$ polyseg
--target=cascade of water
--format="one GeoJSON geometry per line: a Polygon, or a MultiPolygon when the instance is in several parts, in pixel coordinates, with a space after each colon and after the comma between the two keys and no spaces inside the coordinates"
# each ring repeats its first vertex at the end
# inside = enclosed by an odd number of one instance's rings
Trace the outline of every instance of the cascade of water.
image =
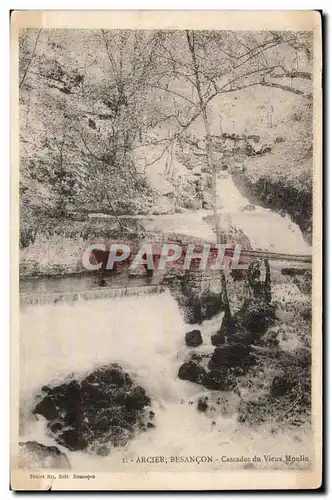
{"type": "Polygon", "coordinates": [[[33,293],[20,293],[20,304],[23,306],[32,306],[40,304],[46,304],[67,303],[95,299],[113,299],[125,297],[131,297],[162,293],[165,289],[160,285],[144,285],[140,286],[116,287],[97,288],[81,290],[77,292],[72,291],[63,293],[59,292],[33,293]]]}
{"type": "Polygon", "coordinates": [[[306,254],[310,249],[309,245],[305,242],[300,229],[296,224],[292,222],[289,216],[283,216],[270,210],[257,205],[252,205],[239,191],[230,175],[218,179],[217,184],[217,190],[220,202],[219,212],[226,228],[231,224],[242,230],[249,239],[251,243],[252,248],[283,253],[291,253],[306,254]],[[250,211],[246,211],[246,207],[250,207],[250,211]]]}
{"type": "MultiPolygon", "coordinates": [[[[184,333],[196,327],[186,325],[176,302],[168,291],[157,285],[95,288],[38,294],[24,293],[21,297],[20,338],[20,391],[22,401],[30,400],[44,384],[61,382],[70,375],[79,376],[87,374],[97,366],[116,362],[147,390],[153,401],[153,410],[156,415],[156,428],[138,436],[125,447],[113,450],[110,456],[103,458],[81,453],[67,453],[73,468],[83,471],[100,470],[126,470],[122,459],[135,462],[138,455],[162,455],[166,456],[185,455],[251,455],[253,445],[262,453],[288,453],[290,446],[294,454],[303,453],[301,438],[294,442],[294,433],[306,433],[302,428],[292,433],[271,434],[269,429],[250,430],[237,423],[234,400],[239,397],[235,394],[228,396],[229,412],[212,417],[214,422],[188,403],[195,401],[203,393],[213,402],[217,394],[198,385],[178,378],[178,369],[191,351],[184,343],[184,333]]],[[[257,206],[251,213],[242,210],[249,202],[239,193],[230,176],[218,180],[218,192],[223,204],[219,209],[229,222],[243,230],[250,240],[252,247],[291,253],[307,253],[308,249],[297,226],[279,215],[257,206]]],[[[194,226],[201,237],[211,240],[211,230],[203,220],[203,210],[190,214],[182,214],[172,217],[172,229],[187,234],[194,226]]],[[[56,444],[47,434],[43,420],[31,421],[28,416],[21,440],[34,439],[43,444],[56,444]]],[[[210,337],[220,327],[221,317],[217,316],[197,327],[202,331],[203,344],[195,350],[199,355],[212,351],[210,337]]],[[[176,470],[194,470],[188,466],[176,463],[176,470]]],[[[200,470],[204,470],[205,464],[199,464],[200,470]]],[[[211,470],[211,464],[206,464],[206,469],[211,470]]]]}
{"type": "MultiPolygon", "coordinates": [[[[84,453],[65,451],[73,468],[80,471],[122,471],[126,469],[123,459],[133,466],[139,456],[160,455],[168,457],[180,455],[205,455],[217,457],[223,455],[250,455],[253,443],[263,453],[270,453],[274,449],[285,453],[291,444],[293,453],[304,444],[299,440],[294,445],[293,436],[284,433],[282,439],[277,435],[271,435],[269,428],[249,431],[238,423],[234,411],[234,400],[239,397],[235,394],[227,396],[229,412],[213,415],[213,420],[196,410],[196,401],[201,394],[208,395],[211,403],[222,393],[208,391],[199,385],[180,380],[177,375],[179,367],[190,352],[184,341],[184,333],[195,326],[185,324],[177,304],[168,291],[157,295],[149,294],[133,297],[111,298],[88,301],[83,300],[70,303],[45,304],[23,308],[21,312],[20,325],[21,336],[20,343],[20,389],[22,402],[31,399],[45,384],[62,382],[67,376],[84,376],[97,366],[117,362],[139,384],[145,388],[152,399],[156,428],[138,435],[125,447],[114,448],[108,457],[98,457],[84,453]]],[[[30,439],[48,445],[57,445],[48,434],[41,416],[37,421],[26,418],[21,437],[22,441],[30,439]]],[[[219,315],[199,326],[203,337],[203,344],[195,349],[197,353],[211,352],[210,336],[219,327],[221,319],[219,315]]],[[[219,468],[218,464],[176,464],[176,470],[189,470],[219,468]]],[[[173,467],[170,463],[161,465],[159,469],[173,467]]]]}

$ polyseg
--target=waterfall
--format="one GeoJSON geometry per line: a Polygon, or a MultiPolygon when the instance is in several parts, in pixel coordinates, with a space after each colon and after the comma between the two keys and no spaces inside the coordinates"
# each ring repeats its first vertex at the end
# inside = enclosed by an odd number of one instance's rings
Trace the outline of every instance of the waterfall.
{"type": "MultiPolygon", "coordinates": [[[[40,417],[36,420],[29,418],[24,411],[43,385],[63,382],[68,376],[83,377],[98,366],[117,362],[139,384],[143,386],[152,400],[152,409],[155,414],[155,428],[139,434],[124,447],[113,448],[110,456],[100,457],[81,452],[72,452],[60,447],[67,455],[74,470],[82,472],[91,471],[122,471],[151,469],[149,464],[136,464],[137,457],[161,455],[167,457],[199,455],[218,457],[222,455],[237,456],[259,453],[288,453],[290,448],[294,454],[303,452],[303,429],[294,429],[293,433],[271,434],[268,425],[260,429],[250,429],[238,423],[235,409],[239,399],[236,394],[210,391],[190,382],[180,380],[177,375],[180,366],[192,350],[184,344],[184,333],[195,328],[200,328],[204,343],[194,350],[198,354],[212,352],[210,337],[220,326],[221,314],[199,325],[186,325],[178,306],[168,290],[154,293],[151,286],[148,293],[136,287],[136,296],[121,296],[126,290],[101,290],[104,294],[115,293],[116,297],[98,298],[69,302],[45,303],[22,308],[20,319],[20,382],[21,408],[24,421],[21,426],[20,441],[35,440],[42,444],[59,446],[47,432],[44,419],[40,417]],[[225,411],[211,414],[203,414],[197,411],[197,399],[203,395],[209,397],[210,403],[217,405],[217,397],[225,400],[225,411]],[[295,434],[301,437],[294,440],[295,434]]],[[[213,463],[169,463],[158,464],[158,470],[195,471],[229,468],[229,464],[213,463]]]]}
{"type": "MultiPolygon", "coordinates": [[[[295,456],[303,452],[304,443],[309,446],[306,427],[272,433],[269,422],[258,428],[251,428],[241,425],[237,419],[238,394],[207,390],[200,385],[178,379],[178,369],[193,350],[185,345],[184,336],[187,331],[197,328],[202,332],[203,343],[193,352],[203,356],[212,352],[211,337],[220,328],[222,314],[197,325],[186,325],[177,303],[168,290],[155,284],[105,287],[89,287],[86,281],[75,278],[69,283],[65,278],[55,285],[46,281],[42,287],[29,284],[20,295],[20,389],[22,421],[20,440],[33,440],[46,445],[58,445],[48,433],[43,418],[32,419],[28,412],[34,398],[43,385],[62,383],[67,377],[83,377],[99,366],[117,362],[139,384],[143,386],[151,398],[156,427],[138,435],[124,447],[114,448],[109,456],[102,457],[61,449],[67,454],[73,469],[81,472],[90,471],[133,471],[138,456],[161,455],[166,457],[187,456],[250,456],[254,453],[280,455],[289,453],[290,448],[295,456]],[[197,400],[203,395],[209,398],[211,413],[197,412],[197,400]],[[219,405],[218,398],[223,401],[223,411],[219,405]]],[[[248,202],[238,191],[231,177],[218,180],[219,197],[225,204],[218,209],[225,221],[243,230],[250,240],[253,247],[283,252],[308,253],[308,247],[304,242],[299,229],[286,218],[258,206],[248,214],[242,210],[248,202]]],[[[214,241],[213,231],[203,219],[209,211],[197,212],[158,217],[162,230],[192,235],[214,241]]],[[[223,464],[219,461],[212,464],[160,463],[155,470],[194,471],[241,467],[241,464],[223,464]]],[[[151,465],[139,463],[136,471],[151,470],[151,465]]],[[[157,223],[153,218],[149,223],[154,227],[157,223]]],[[[270,467],[263,462],[259,467],[270,467]]]]}
{"type": "Polygon", "coordinates": [[[78,291],[60,292],[32,293],[20,293],[20,306],[34,306],[40,304],[71,303],[77,301],[85,301],[95,299],[113,299],[127,297],[140,297],[144,295],[153,295],[161,293],[166,289],[161,285],[144,285],[140,286],[115,287],[95,288],[91,288],[78,291]]]}
{"type": "Polygon", "coordinates": [[[305,241],[298,225],[292,222],[288,215],[284,216],[263,207],[251,204],[240,192],[230,175],[225,175],[217,180],[217,189],[219,200],[219,211],[221,219],[221,226],[227,230],[230,224],[242,230],[249,239],[253,249],[282,253],[301,254],[308,254],[311,248],[305,241]],[[250,207],[250,211],[246,211],[246,207],[250,207]]]}

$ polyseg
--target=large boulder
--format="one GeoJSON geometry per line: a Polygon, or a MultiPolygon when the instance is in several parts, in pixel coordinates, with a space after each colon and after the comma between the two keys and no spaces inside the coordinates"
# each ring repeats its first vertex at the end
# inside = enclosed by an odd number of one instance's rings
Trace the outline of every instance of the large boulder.
{"type": "Polygon", "coordinates": [[[211,344],[214,346],[219,346],[225,344],[225,335],[219,332],[211,336],[211,344]]]}
{"type": "Polygon", "coordinates": [[[227,344],[216,348],[209,362],[208,366],[211,370],[218,369],[222,369],[239,366],[244,366],[250,364],[250,360],[249,356],[251,352],[251,346],[239,343],[232,344],[227,344]]]}
{"type": "Polygon", "coordinates": [[[196,363],[192,361],[188,361],[190,362],[186,362],[181,365],[178,372],[178,376],[181,380],[185,380],[197,383],[201,383],[204,378],[205,374],[206,373],[204,368],[197,363],[196,363]]]}
{"type": "Polygon", "coordinates": [[[235,385],[234,380],[227,372],[227,370],[221,370],[223,371],[213,369],[205,374],[204,379],[203,377],[202,385],[206,388],[210,390],[214,390],[225,391],[231,390],[235,385]]]}
{"type": "Polygon", "coordinates": [[[44,386],[35,406],[33,412],[43,416],[48,420],[48,429],[58,443],[73,451],[92,451],[104,455],[110,453],[110,445],[117,446],[125,445],[137,430],[141,429],[149,419],[147,409],[151,405],[151,400],[142,387],[134,384],[129,375],[123,371],[121,367],[115,364],[95,370],[81,380],[70,380],[54,387],[44,386]]]}
{"type": "Polygon", "coordinates": [[[35,441],[19,442],[19,467],[25,469],[37,470],[42,469],[70,469],[71,467],[66,454],[61,452],[56,446],[46,446],[35,441]]]}
{"type": "Polygon", "coordinates": [[[190,331],[185,334],[185,342],[187,346],[192,347],[197,347],[203,343],[202,336],[200,330],[195,330],[197,329],[190,331]]]}

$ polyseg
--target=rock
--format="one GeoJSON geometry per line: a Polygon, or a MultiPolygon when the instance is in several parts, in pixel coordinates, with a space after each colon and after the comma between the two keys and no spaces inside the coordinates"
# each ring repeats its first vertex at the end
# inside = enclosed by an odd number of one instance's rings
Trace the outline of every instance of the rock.
{"type": "Polygon", "coordinates": [[[185,342],[187,346],[192,347],[196,347],[202,344],[203,343],[202,336],[200,330],[193,330],[191,331],[186,333],[185,336],[185,342]]]}
{"type": "Polygon", "coordinates": [[[87,439],[81,435],[84,431],[79,428],[75,427],[71,427],[70,430],[64,430],[60,435],[56,436],[56,440],[58,443],[72,451],[83,451],[87,449],[88,443],[87,439]]]}
{"type": "Polygon", "coordinates": [[[96,454],[100,456],[108,456],[110,452],[110,448],[106,446],[100,446],[100,447],[96,449],[96,454]]]}
{"type": "Polygon", "coordinates": [[[95,371],[92,375],[92,380],[96,379],[97,383],[102,383],[113,386],[119,387],[127,385],[132,385],[132,382],[128,374],[124,373],[121,368],[117,365],[113,365],[112,367],[103,369],[99,369],[95,371]]]}
{"type": "Polygon", "coordinates": [[[247,211],[253,211],[257,208],[253,205],[251,204],[247,204],[249,205],[246,205],[242,207],[241,206],[241,210],[242,212],[247,211]]]}
{"type": "Polygon", "coordinates": [[[246,400],[242,399],[239,405],[238,410],[238,421],[247,425],[260,424],[267,420],[271,419],[271,400],[263,396],[253,400],[246,400]]]}
{"type": "Polygon", "coordinates": [[[297,364],[301,367],[306,368],[311,366],[311,351],[308,349],[303,347],[299,347],[295,350],[294,354],[295,355],[297,364]]]}
{"type": "Polygon", "coordinates": [[[218,333],[211,336],[211,344],[215,346],[219,346],[225,344],[225,335],[221,334],[222,333],[218,333]]]}
{"type": "Polygon", "coordinates": [[[209,191],[203,191],[202,194],[202,208],[206,209],[207,210],[212,210],[213,208],[213,197],[209,191]]]}
{"type": "Polygon", "coordinates": [[[130,407],[132,409],[137,410],[141,410],[146,406],[150,405],[152,403],[151,402],[150,398],[146,395],[145,391],[142,387],[138,386],[133,389],[131,393],[126,399],[126,406],[130,407]]]}
{"type": "MultiPolygon", "coordinates": [[[[220,294],[212,291],[203,278],[205,272],[200,272],[198,268],[200,263],[200,259],[193,259],[191,264],[191,270],[186,271],[183,275],[172,276],[172,279],[163,279],[163,283],[170,288],[171,293],[178,303],[183,313],[186,324],[200,324],[203,320],[211,318],[223,310],[223,305],[220,294]],[[195,268],[195,272],[191,271],[195,268]]],[[[186,241],[181,244],[186,245],[186,241]]]]}
{"type": "Polygon", "coordinates": [[[87,450],[96,452],[104,446],[113,446],[125,445],[133,435],[139,424],[148,421],[146,407],[150,406],[151,402],[143,387],[135,385],[128,374],[124,372],[120,366],[115,364],[96,369],[81,380],[73,380],[42,391],[32,413],[44,416],[48,421],[48,429],[58,443],[73,451],[83,451],[87,450]]]}
{"type": "Polygon", "coordinates": [[[299,275],[306,275],[307,271],[308,270],[304,268],[288,267],[286,268],[282,268],[281,270],[281,274],[284,275],[292,276],[293,277],[299,275]]]}
{"type": "Polygon", "coordinates": [[[205,372],[204,368],[194,362],[190,361],[182,364],[179,369],[178,373],[178,377],[182,380],[186,380],[197,383],[201,383],[205,374],[205,372]]]}
{"type": "Polygon", "coordinates": [[[203,186],[205,191],[212,188],[212,176],[211,174],[203,173],[201,175],[201,182],[203,186]]]}
{"type": "Polygon", "coordinates": [[[51,420],[56,419],[58,415],[58,411],[56,408],[55,402],[52,398],[48,397],[45,397],[42,401],[35,406],[34,411],[35,414],[39,414],[44,416],[47,420],[51,420]]]}
{"type": "Polygon", "coordinates": [[[54,422],[56,423],[52,423],[49,427],[53,433],[55,433],[61,430],[62,428],[62,426],[60,422],[54,422]]]}
{"type": "Polygon", "coordinates": [[[19,453],[19,468],[26,468],[34,470],[45,469],[72,469],[66,454],[61,452],[56,446],[46,446],[35,441],[28,441],[26,442],[20,442],[19,445],[20,450],[19,453]]]}
{"type": "Polygon", "coordinates": [[[201,354],[196,353],[198,352],[192,352],[190,355],[190,360],[193,361],[198,362],[202,361],[202,360],[204,356],[201,354]]]}
{"type": "Polygon", "coordinates": [[[293,384],[289,381],[288,381],[286,377],[282,376],[275,376],[272,382],[271,386],[270,393],[272,397],[280,397],[291,391],[293,387],[293,384]]]}
{"type": "Polygon", "coordinates": [[[208,398],[206,397],[204,398],[200,398],[198,401],[197,406],[197,410],[200,412],[206,412],[208,408],[208,406],[207,402],[208,398]]]}
{"type": "Polygon", "coordinates": [[[254,333],[243,330],[244,331],[239,331],[234,334],[231,338],[230,344],[241,344],[249,346],[249,345],[253,344],[256,339],[256,335],[254,333]]]}
{"type": "Polygon", "coordinates": [[[285,139],[283,137],[279,136],[277,136],[274,141],[276,144],[280,143],[285,142],[285,139]]]}
{"type": "Polygon", "coordinates": [[[275,347],[279,346],[278,333],[279,332],[273,331],[267,331],[263,336],[260,343],[262,346],[269,347],[275,347]]]}
{"type": "Polygon", "coordinates": [[[212,371],[207,372],[204,377],[202,383],[202,385],[206,388],[210,390],[219,390],[224,391],[229,390],[231,386],[233,385],[228,382],[227,375],[226,371],[210,370],[212,371]]]}
{"type": "Polygon", "coordinates": [[[250,346],[238,343],[228,344],[216,348],[209,362],[208,366],[211,370],[216,369],[231,367],[240,366],[248,364],[249,359],[249,355],[251,351],[251,347],[250,346]]]}
{"type": "Polygon", "coordinates": [[[110,422],[106,416],[103,416],[103,417],[97,420],[90,425],[90,426],[92,429],[101,430],[105,430],[105,431],[109,430],[111,426],[110,422]]]}
{"type": "Polygon", "coordinates": [[[154,423],[150,422],[147,423],[147,428],[155,428],[156,427],[154,423]]]}
{"type": "Polygon", "coordinates": [[[150,208],[151,214],[155,215],[172,214],[174,211],[174,204],[172,200],[171,200],[166,196],[159,196],[159,197],[154,205],[150,208]]]}
{"type": "Polygon", "coordinates": [[[193,199],[195,200],[190,200],[187,204],[186,208],[193,210],[200,210],[202,207],[202,202],[201,200],[193,199]]]}
{"type": "Polygon", "coordinates": [[[232,279],[235,281],[241,281],[245,279],[246,275],[246,270],[238,269],[232,269],[230,274],[231,274],[232,279]]]}

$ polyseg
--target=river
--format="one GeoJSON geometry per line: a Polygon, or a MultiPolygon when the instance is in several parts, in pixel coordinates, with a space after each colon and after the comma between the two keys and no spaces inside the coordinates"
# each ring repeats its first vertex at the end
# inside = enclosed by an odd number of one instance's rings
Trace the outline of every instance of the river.
{"type": "MultiPolygon", "coordinates": [[[[220,221],[221,230],[226,231],[232,226],[242,230],[249,239],[253,250],[264,250],[273,252],[305,255],[310,254],[311,248],[305,241],[298,225],[294,223],[288,215],[282,215],[271,210],[260,206],[251,204],[239,191],[230,174],[226,173],[217,178],[217,205],[220,221]]],[[[213,223],[206,222],[212,215],[212,210],[198,210],[175,214],[156,216],[149,216],[146,220],[142,219],[143,224],[147,230],[159,229],[165,232],[175,232],[205,239],[209,242],[215,242],[215,234],[213,230],[213,223]]]]}
{"type": "MultiPolygon", "coordinates": [[[[199,385],[180,380],[177,376],[178,369],[190,351],[184,342],[184,334],[196,325],[185,325],[180,309],[168,290],[159,294],[86,300],[82,297],[74,302],[47,303],[21,307],[20,322],[20,352],[21,440],[34,440],[47,445],[57,445],[47,433],[43,417],[32,418],[29,411],[33,398],[43,385],[62,381],[67,376],[83,376],[99,365],[117,362],[140,384],[145,388],[152,399],[156,427],[138,435],[123,448],[114,449],[107,458],[61,449],[66,452],[73,468],[83,472],[96,470],[109,471],[142,470],[142,464],[136,464],[137,457],[151,455],[174,456],[178,455],[239,456],[251,456],[255,453],[281,455],[289,453],[300,454],[308,447],[307,430],[302,428],[273,430],[271,421],[257,428],[249,428],[238,423],[235,408],[238,402],[238,395],[205,390],[199,385]],[[218,396],[224,398],[226,411],[209,410],[205,415],[196,410],[197,399],[202,394],[207,395],[213,404],[218,396]]],[[[241,210],[250,203],[240,195],[230,176],[217,180],[221,217],[242,229],[249,238],[253,247],[283,252],[306,253],[310,250],[304,241],[300,231],[288,218],[259,207],[249,213],[241,210]]],[[[188,216],[182,214],[166,217],[178,232],[187,232],[195,222],[201,237],[212,238],[211,229],[204,221],[207,211],[198,211],[188,216]]],[[[203,344],[195,350],[201,353],[212,352],[210,336],[218,330],[223,315],[219,315],[199,326],[203,336],[203,344]]],[[[214,464],[157,464],[154,469],[195,470],[241,467],[244,464],[214,464]]],[[[259,467],[271,467],[263,461],[259,467]]]]}
{"type": "MultiPolygon", "coordinates": [[[[302,429],[288,430],[283,428],[272,434],[272,424],[267,423],[257,429],[250,429],[238,423],[235,406],[238,402],[238,395],[205,390],[198,385],[178,379],[177,372],[190,349],[184,345],[184,333],[195,325],[185,325],[177,304],[168,291],[160,295],[89,301],[78,301],[73,304],[53,304],[23,308],[21,315],[21,391],[22,405],[27,405],[44,384],[60,382],[68,375],[82,376],[100,365],[117,362],[140,384],[146,388],[153,401],[156,428],[140,434],[123,449],[116,449],[107,457],[97,457],[84,453],[66,451],[73,468],[85,472],[94,470],[105,471],[124,470],[131,465],[123,464],[122,460],[135,461],[140,456],[156,455],[173,456],[180,455],[251,456],[255,453],[271,453],[275,455],[303,452],[303,446],[307,447],[306,431],[302,429]],[[196,408],[197,400],[201,394],[207,395],[212,403],[219,396],[226,399],[226,412],[199,413],[196,408]]],[[[22,426],[21,440],[35,440],[44,444],[56,445],[55,441],[47,435],[44,418],[39,416],[37,422],[27,415],[22,426]]],[[[221,319],[220,315],[200,325],[204,342],[196,352],[211,352],[210,335],[218,330],[221,319]]],[[[176,464],[176,470],[188,470],[188,464],[176,464]]],[[[212,467],[210,463],[199,465],[199,470],[212,467]]],[[[223,467],[236,467],[242,464],[227,464],[223,467]]],[[[158,464],[159,470],[166,465],[158,464]]],[[[198,464],[189,464],[196,469],[198,464]]]]}

